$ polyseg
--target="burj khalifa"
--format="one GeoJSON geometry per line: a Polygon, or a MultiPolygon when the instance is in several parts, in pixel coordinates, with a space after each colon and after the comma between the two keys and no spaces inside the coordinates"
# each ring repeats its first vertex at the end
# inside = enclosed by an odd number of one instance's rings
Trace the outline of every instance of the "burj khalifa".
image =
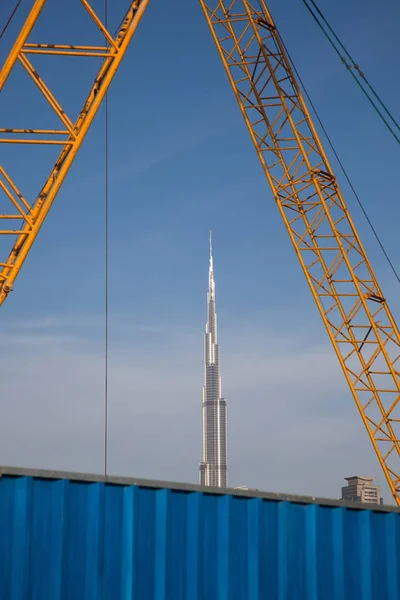
{"type": "Polygon", "coordinates": [[[208,321],[206,326],[204,350],[204,359],[205,363],[204,372],[203,402],[202,406],[203,416],[203,460],[200,464],[200,484],[204,486],[221,487],[227,487],[227,425],[226,400],[221,397],[221,386],[220,367],[219,346],[217,342],[217,323],[215,301],[215,288],[211,231],[210,232],[210,248],[209,281],[207,300],[208,310],[208,321]]]}

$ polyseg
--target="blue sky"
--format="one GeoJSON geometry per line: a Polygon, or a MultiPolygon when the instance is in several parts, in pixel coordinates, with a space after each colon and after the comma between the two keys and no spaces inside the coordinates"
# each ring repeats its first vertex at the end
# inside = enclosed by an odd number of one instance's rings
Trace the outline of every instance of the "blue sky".
{"type": "MultiPolygon", "coordinates": [[[[382,482],[378,466],[336,362],[225,75],[197,0],[152,1],[109,92],[110,150],[110,470],[118,474],[196,481],[201,439],[202,352],[207,278],[208,229],[213,227],[223,386],[229,405],[229,463],[231,485],[249,484],[264,489],[337,496],[344,476],[357,473],[374,475],[382,482]]],[[[101,110],[1,313],[0,342],[3,358],[0,375],[5,389],[0,436],[0,462],[28,466],[100,471],[102,467],[104,296],[104,111],[101,110]]],[[[270,0],[269,7],[310,94],[365,205],[395,264],[400,267],[397,227],[400,215],[397,180],[399,147],[375,115],[299,0],[270,0]]],[[[400,8],[394,0],[330,3],[326,0],[318,3],[370,80],[395,113],[398,103],[397,59],[400,49],[397,31],[400,8]]],[[[24,74],[17,72],[0,97],[0,113],[3,126],[36,126],[50,116],[24,74]]],[[[50,0],[34,37],[42,41],[85,43],[97,40],[75,0],[61,11],[60,3],[50,0]]],[[[61,102],[74,115],[93,77],[93,63],[82,62],[78,73],[68,60],[56,72],[48,60],[35,63],[61,102]]],[[[0,161],[11,171],[28,198],[38,191],[50,167],[52,157],[15,149],[0,161]]],[[[347,187],[343,187],[349,206],[395,316],[399,317],[397,285],[347,187]]],[[[118,24],[127,0],[111,0],[109,22],[118,24]]],[[[0,60],[30,1],[25,1],[0,49],[0,60]]],[[[7,13],[7,2],[1,8],[0,19],[7,13]]],[[[103,0],[92,3],[101,10],[103,0]]]]}

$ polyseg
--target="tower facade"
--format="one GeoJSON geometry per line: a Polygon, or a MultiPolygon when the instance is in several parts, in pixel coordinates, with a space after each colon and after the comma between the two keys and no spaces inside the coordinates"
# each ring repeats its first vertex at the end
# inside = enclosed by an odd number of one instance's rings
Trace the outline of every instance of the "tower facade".
{"type": "Polygon", "coordinates": [[[226,400],[221,397],[221,388],[220,365],[219,346],[217,342],[217,322],[215,300],[215,287],[211,231],[210,233],[210,249],[209,280],[207,300],[208,319],[206,327],[204,349],[204,379],[202,411],[203,415],[203,460],[200,464],[200,484],[204,486],[227,487],[227,419],[226,400]]]}

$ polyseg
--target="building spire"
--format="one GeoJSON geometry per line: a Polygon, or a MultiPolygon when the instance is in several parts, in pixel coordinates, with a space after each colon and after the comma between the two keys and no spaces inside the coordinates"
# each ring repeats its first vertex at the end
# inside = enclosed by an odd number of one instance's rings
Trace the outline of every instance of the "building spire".
{"type": "Polygon", "coordinates": [[[213,263],[212,241],[212,231],[210,228],[210,242],[209,240],[210,248],[209,270],[209,298],[210,300],[215,298],[215,284],[214,280],[213,263]]]}
{"type": "Polygon", "coordinates": [[[213,265],[212,232],[210,228],[209,243],[210,260],[209,271],[209,286],[207,298],[207,321],[205,334],[204,361],[204,381],[202,410],[203,408],[203,459],[200,465],[200,483],[204,486],[227,488],[227,446],[226,433],[227,427],[226,410],[226,400],[221,397],[221,385],[219,351],[219,346],[217,342],[217,321],[215,301],[215,286],[213,265]]]}

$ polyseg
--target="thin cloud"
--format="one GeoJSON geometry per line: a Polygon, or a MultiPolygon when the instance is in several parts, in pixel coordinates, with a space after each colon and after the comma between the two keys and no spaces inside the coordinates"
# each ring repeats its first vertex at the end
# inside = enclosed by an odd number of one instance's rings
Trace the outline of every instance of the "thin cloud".
{"type": "MultiPolygon", "coordinates": [[[[266,327],[259,332],[242,323],[238,328],[221,331],[223,392],[228,401],[230,484],[235,485],[246,484],[263,489],[338,497],[343,477],[354,472],[375,475],[380,471],[329,345],[310,345],[300,335],[279,334],[266,327]]],[[[26,346],[24,333],[15,333],[7,339],[8,351],[1,363],[2,397],[2,418],[0,424],[0,453],[3,463],[23,466],[101,472],[103,467],[104,435],[104,345],[82,333],[71,343],[66,331],[52,335],[37,333],[26,346]]],[[[133,476],[197,482],[198,464],[201,458],[202,332],[161,326],[149,346],[115,345],[110,353],[109,376],[109,472],[133,476]]]]}

